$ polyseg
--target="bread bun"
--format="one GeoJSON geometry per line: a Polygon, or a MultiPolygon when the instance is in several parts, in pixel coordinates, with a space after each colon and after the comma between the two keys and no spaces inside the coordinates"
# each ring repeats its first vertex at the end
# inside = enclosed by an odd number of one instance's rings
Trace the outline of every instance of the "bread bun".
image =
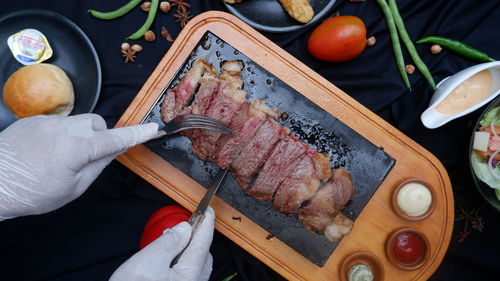
{"type": "Polygon", "coordinates": [[[37,115],[69,115],[73,109],[74,103],[74,92],[72,83],[64,71],[56,65],[42,63],[25,66],[19,69],[10,76],[4,85],[3,90],[3,99],[6,106],[14,113],[17,118],[22,118],[37,115]]]}

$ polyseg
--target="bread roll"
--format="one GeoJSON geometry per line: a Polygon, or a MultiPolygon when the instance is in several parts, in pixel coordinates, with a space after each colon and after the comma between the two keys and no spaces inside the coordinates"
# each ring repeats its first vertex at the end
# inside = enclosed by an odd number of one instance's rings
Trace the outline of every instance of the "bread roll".
{"type": "Polygon", "coordinates": [[[73,109],[74,103],[74,92],[72,83],[64,71],[56,65],[43,63],[25,66],[19,69],[10,76],[4,85],[3,90],[3,99],[6,106],[14,113],[17,118],[21,118],[38,115],[69,115],[73,109]]]}
{"type": "Polygon", "coordinates": [[[314,11],[312,7],[308,1],[306,0],[279,0],[283,7],[291,17],[298,21],[302,23],[306,23],[310,21],[314,16],[314,11]]]}

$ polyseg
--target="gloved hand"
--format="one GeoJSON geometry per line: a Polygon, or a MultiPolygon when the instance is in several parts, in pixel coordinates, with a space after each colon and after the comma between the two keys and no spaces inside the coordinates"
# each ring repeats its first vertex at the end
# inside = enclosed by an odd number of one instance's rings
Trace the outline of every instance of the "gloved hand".
{"type": "Polygon", "coordinates": [[[94,114],[83,114],[69,117],[59,116],[42,116],[20,119],[0,133],[0,220],[19,216],[45,213],[56,209],[75,199],[83,193],[101,172],[119,153],[123,152],[128,148],[148,140],[155,136],[157,132],[157,124],[153,123],[108,130],[102,117],[94,114]]]}
{"type": "Polygon", "coordinates": [[[109,281],[120,281],[124,280],[145,281],[205,281],[209,279],[212,269],[212,265],[213,259],[209,251],[213,236],[215,215],[212,209],[208,207],[204,219],[195,233],[190,243],[180,258],[177,264],[172,267],[170,265],[175,256],[181,252],[184,247],[188,244],[192,229],[190,225],[186,222],[180,223],[174,227],[165,231],[164,234],[131,257],[116,270],[111,277],[109,281]]]}

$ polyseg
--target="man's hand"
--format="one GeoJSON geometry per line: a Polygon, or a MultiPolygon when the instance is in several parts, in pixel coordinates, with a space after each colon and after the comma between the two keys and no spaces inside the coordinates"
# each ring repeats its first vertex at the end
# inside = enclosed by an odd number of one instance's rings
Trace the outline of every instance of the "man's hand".
{"type": "Polygon", "coordinates": [[[83,193],[107,165],[118,155],[130,147],[148,140],[155,136],[157,132],[157,124],[153,123],[108,130],[102,117],[94,114],[84,114],[69,117],[57,116],[38,116],[18,120],[0,133],[0,220],[19,216],[45,213],[56,209],[75,199],[83,193]]]}
{"type": "Polygon", "coordinates": [[[212,209],[209,207],[205,213],[205,217],[199,228],[195,232],[190,243],[189,242],[192,229],[190,225],[186,222],[180,223],[174,227],[165,231],[163,235],[158,238],[143,249],[135,254],[117,269],[111,277],[110,281],[132,280],[139,281],[205,281],[209,279],[212,269],[212,264],[213,260],[209,250],[213,236],[215,215],[212,209]],[[177,264],[170,268],[171,262],[184,248],[189,243],[189,245],[181,256],[177,264]]]}

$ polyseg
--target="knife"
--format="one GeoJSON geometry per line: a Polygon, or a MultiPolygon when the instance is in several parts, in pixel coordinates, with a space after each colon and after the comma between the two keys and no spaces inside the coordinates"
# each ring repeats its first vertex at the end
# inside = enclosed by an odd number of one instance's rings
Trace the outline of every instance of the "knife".
{"type": "Polygon", "coordinates": [[[204,196],[198,205],[196,210],[192,214],[192,215],[188,221],[191,224],[192,228],[191,236],[187,245],[171,262],[170,267],[174,266],[182,255],[187,247],[188,247],[194,234],[203,220],[205,216],[205,212],[218,189],[222,183],[229,168],[218,171],[216,175],[215,179],[212,183],[208,188],[204,196]]]}

